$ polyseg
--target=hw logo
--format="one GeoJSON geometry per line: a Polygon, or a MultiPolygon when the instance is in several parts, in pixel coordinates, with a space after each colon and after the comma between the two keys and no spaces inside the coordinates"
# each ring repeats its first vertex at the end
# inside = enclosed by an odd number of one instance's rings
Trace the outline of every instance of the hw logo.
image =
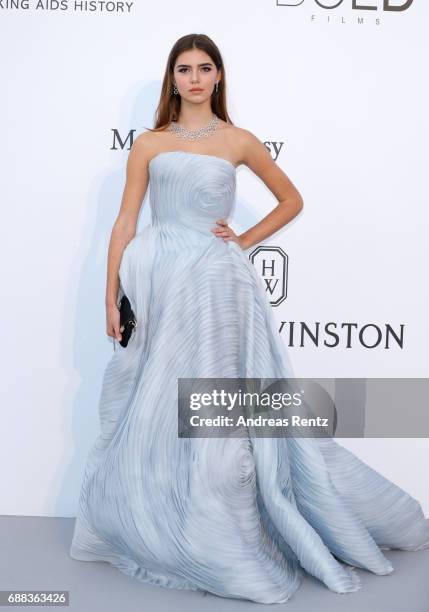
{"type": "Polygon", "coordinates": [[[288,255],[279,247],[259,246],[250,254],[249,259],[258,271],[264,282],[265,286],[270,298],[270,305],[277,306],[285,300],[287,295],[288,255]]]}

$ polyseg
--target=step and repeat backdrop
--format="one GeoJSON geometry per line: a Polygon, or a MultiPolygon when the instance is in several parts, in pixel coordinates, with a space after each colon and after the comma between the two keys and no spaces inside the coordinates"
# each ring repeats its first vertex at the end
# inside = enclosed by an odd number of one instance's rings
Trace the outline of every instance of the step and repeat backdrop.
{"type": "MultiPolygon", "coordinates": [[[[5,0],[0,4],[1,95],[0,100],[3,142],[0,152],[2,216],[0,249],[3,264],[2,443],[0,453],[2,491],[1,514],[56,516],[74,516],[86,456],[98,433],[98,405],[103,373],[114,349],[106,334],[104,305],[107,251],[112,227],[120,205],[129,150],[133,140],[153,122],[168,54],[176,39],[191,32],[208,34],[219,47],[225,63],[229,114],[236,125],[251,131],[265,144],[277,164],[286,172],[304,197],[304,210],[285,228],[246,252],[265,284],[277,325],[297,376],[335,379],[350,378],[428,378],[428,304],[427,261],[429,220],[427,187],[428,97],[427,65],[429,5],[421,0],[258,0],[214,3],[189,0],[160,2],[5,0]]],[[[429,440],[416,434],[414,438],[344,439],[343,444],[419,500],[429,514],[429,492],[426,485],[429,462],[429,440]]],[[[255,224],[278,203],[271,192],[245,165],[237,169],[237,196],[231,225],[238,234],[255,224]]],[[[138,231],[150,222],[150,186],[143,202],[138,231]]],[[[412,402],[420,402],[412,397],[403,407],[405,418],[412,402]]]]}

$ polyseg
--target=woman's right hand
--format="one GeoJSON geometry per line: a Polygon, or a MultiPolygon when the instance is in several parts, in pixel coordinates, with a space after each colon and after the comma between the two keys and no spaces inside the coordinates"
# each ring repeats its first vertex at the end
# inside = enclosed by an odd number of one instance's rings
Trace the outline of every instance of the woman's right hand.
{"type": "Polygon", "coordinates": [[[122,335],[120,332],[120,312],[118,307],[115,303],[110,305],[106,305],[106,331],[107,335],[119,341],[122,339],[122,335]]]}

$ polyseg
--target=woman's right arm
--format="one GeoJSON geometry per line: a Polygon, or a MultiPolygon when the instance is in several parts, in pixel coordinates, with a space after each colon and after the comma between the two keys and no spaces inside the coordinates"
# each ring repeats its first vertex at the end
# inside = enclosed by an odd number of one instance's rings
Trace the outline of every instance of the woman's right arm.
{"type": "Polygon", "coordinates": [[[108,250],[107,267],[107,276],[105,302],[106,306],[106,334],[120,341],[121,335],[119,328],[120,315],[117,303],[119,284],[119,269],[124,249],[135,235],[140,208],[145,195],[149,179],[148,175],[147,150],[146,140],[143,133],[133,143],[128,156],[126,172],[126,180],[119,212],[113,226],[108,250]]]}

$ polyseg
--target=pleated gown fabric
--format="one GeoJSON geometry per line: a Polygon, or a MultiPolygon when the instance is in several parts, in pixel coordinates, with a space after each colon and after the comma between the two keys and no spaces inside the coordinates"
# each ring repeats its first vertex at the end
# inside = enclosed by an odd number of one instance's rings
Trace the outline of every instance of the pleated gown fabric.
{"type": "Polygon", "coordinates": [[[179,438],[177,434],[177,377],[237,378],[248,377],[286,378],[294,376],[288,355],[276,328],[263,283],[247,256],[235,242],[222,240],[210,231],[219,219],[229,217],[235,200],[236,170],[231,162],[216,156],[169,150],[155,156],[149,164],[151,223],[131,240],[123,252],[119,273],[121,294],[126,293],[139,323],[126,349],[119,345],[106,366],[99,405],[100,433],[87,458],[70,554],[74,560],[106,561],[135,579],[166,587],[207,591],[220,596],[271,604],[286,602],[298,588],[306,571],[337,593],[357,591],[362,585],[356,567],[381,575],[394,571],[381,549],[416,550],[429,547],[429,524],[418,501],[330,438],[179,438]]]}

